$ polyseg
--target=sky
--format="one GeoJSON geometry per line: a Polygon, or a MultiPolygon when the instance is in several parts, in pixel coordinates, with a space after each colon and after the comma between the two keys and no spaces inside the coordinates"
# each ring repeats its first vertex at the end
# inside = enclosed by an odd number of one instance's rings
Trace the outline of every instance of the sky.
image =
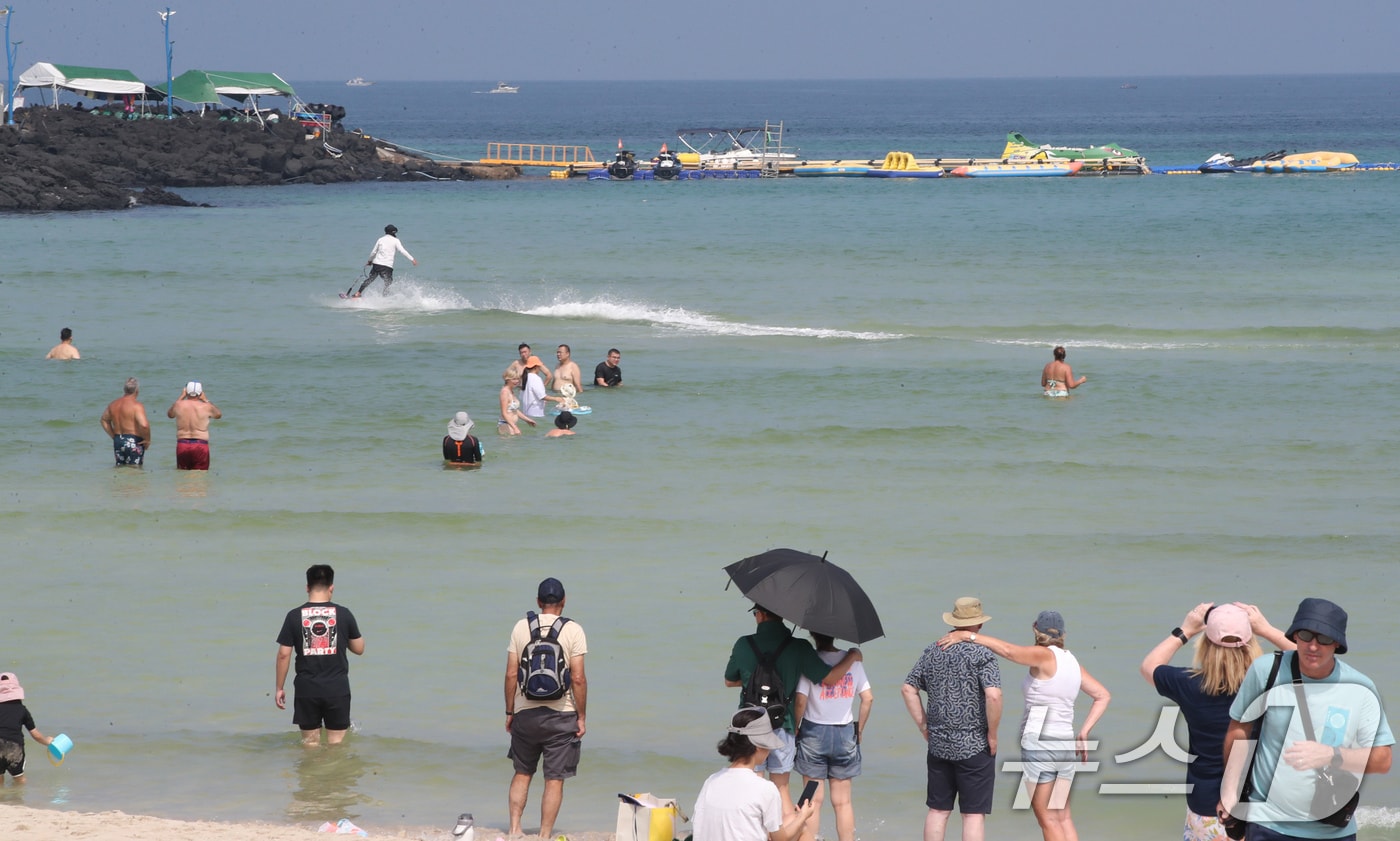
{"type": "MultiPolygon", "coordinates": [[[[170,0],[174,75],[192,68],[276,72],[292,83],[364,77],[374,81],[735,80],[1105,77],[1128,80],[1157,76],[1400,73],[1400,52],[1394,45],[1400,22],[1398,0],[1229,0],[1093,0],[985,0],[955,4],[920,0],[701,0],[692,4],[654,3],[464,0],[170,0]]],[[[12,6],[10,41],[17,42],[14,75],[37,61],[128,69],[150,83],[165,78],[164,34],[159,14],[166,6],[151,0],[2,0],[12,6]]]]}

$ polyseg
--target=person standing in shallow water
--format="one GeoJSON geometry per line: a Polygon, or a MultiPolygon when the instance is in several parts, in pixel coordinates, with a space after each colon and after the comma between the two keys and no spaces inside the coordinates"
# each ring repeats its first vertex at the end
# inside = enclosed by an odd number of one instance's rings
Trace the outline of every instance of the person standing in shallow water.
{"type": "Polygon", "coordinates": [[[139,401],[139,381],[134,376],[125,381],[123,396],[109,403],[100,420],[102,427],[112,440],[116,466],[128,465],[139,466],[143,464],[144,454],[151,444],[151,431],[144,407],[139,401]]]}
{"type": "Polygon", "coordinates": [[[45,359],[68,360],[76,360],[81,358],[77,348],[72,344],[72,330],[68,327],[63,327],[60,332],[60,343],[52,348],[46,355],[45,359]]]}
{"type": "Polygon", "coordinates": [[[416,266],[418,262],[404,247],[398,239],[396,226],[391,224],[384,227],[385,234],[376,241],[366,265],[372,268],[369,275],[352,297],[358,298],[375,279],[382,276],[384,280],[384,291],[387,292],[393,281],[393,266],[396,253],[401,253],[416,266]]]}
{"type": "Polygon", "coordinates": [[[316,564],[306,570],[307,602],[287,613],[277,640],[279,647],[276,659],[275,704],[279,710],[286,708],[285,680],[295,654],[295,694],[293,723],[300,727],[303,747],[317,747],[321,741],[321,729],[324,723],[327,744],[340,744],[351,725],[351,696],[348,675],[348,653],[364,654],[365,643],[353,614],[346,608],[333,602],[334,570],[330,565],[316,564]]]}
{"type": "Polygon", "coordinates": [[[1044,367],[1042,374],[1041,384],[1046,397],[1068,397],[1070,389],[1074,389],[1083,384],[1087,378],[1082,376],[1076,381],[1071,367],[1065,361],[1067,353],[1063,346],[1056,346],[1053,352],[1054,359],[1044,367]]]}

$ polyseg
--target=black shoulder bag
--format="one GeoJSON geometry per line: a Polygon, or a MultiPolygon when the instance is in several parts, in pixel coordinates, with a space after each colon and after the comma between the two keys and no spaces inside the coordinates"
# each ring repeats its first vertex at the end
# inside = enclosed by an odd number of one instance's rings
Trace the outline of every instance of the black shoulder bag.
{"type": "MultiPolygon", "coordinates": [[[[1254,723],[1250,738],[1256,745],[1251,757],[1240,792],[1239,803],[1249,802],[1254,792],[1253,779],[1253,771],[1258,752],[1257,743],[1261,733],[1264,716],[1267,712],[1267,706],[1254,723]]],[[[1239,841],[1245,837],[1249,822],[1228,813],[1221,822],[1228,837],[1234,841],[1239,841]]],[[[1261,697],[1265,697],[1275,684],[1282,660],[1283,651],[1275,651],[1274,661],[1261,697]]]]}
{"type": "MultiPolygon", "coordinates": [[[[1342,769],[1326,766],[1316,770],[1315,789],[1309,812],[1317,822],[1336,827],[1344,827],[1349,824],[1359,803],[1360,777],[1342,769]],[[1347,792],[1351,792],[1350,798],[1346,800],[1347,792]]],[[[1312,742],[1316,740],[1296,655],[1291,663],[1292,679],[1297,698],[1297,705],[1302,721],[1305,739],[1312,742]]]]}

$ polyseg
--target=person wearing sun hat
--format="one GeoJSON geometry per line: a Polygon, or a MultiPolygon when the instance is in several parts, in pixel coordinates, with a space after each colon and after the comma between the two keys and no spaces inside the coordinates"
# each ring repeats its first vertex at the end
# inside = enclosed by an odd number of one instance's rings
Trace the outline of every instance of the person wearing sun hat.
{"type": "Polygon", "coordinates": [[[24,781],[26,758],[23,731],[27,729],[36,742],[47,746],[53,741],[37,729],[33,717],[24,704],[25,693],[15,674],[10,672],[0,673],[0,784],[7,772],[20,784],[24,781]]]}
{"type": "Polygon", "coordinates": [[[927,744],[926,767],[927,774],[925,838],[942,838],[956,801],[961,815],[964,839],[977,838],[984,830],[985,818],[992,810],[998,730],[1002,706],[1001,678],[997,657],[989,649],[975,644],[976,633],[992,618],[985,614],[978,597],[958,597],[951,612],[944,612],[943,621],[954,629],[967,630],[974,640],[945,649],[935,643],[928,646],[906,677],[902,691],[907,710],[927,744]],[[921,703],[920,692],[927,695],[927,705],[921,703]]]}
{"type": "Polygon", "coordinates": [[[442,441],[443,458],[451,464],[478,464],[482,461],[483,453],[479,439],[469,433],[475,424],[466,411],[458,411],[448,425],[447,432],[442,441]]]}
{"type": "Polygon", "coordinates": [[[1020,730],[1022,781],[1031,795],[1032,808],[1045,840],[1077,837],[1068,801],[1073,775],[1088,759],[1090,731],[1106,711],[1111,693],[1085,670],[1074,655],[1065,648],[1066,622],[1058,611],[1043,610],[1032,624],[1035,645],[1023,646],[966,630],[955,629],[939,640],[938,645],[946,650],[960,642],[975,642],[1002,657],[1030,668],[1021,688],[1025,704],[1020,730]],[[1094,701],[1081,726],[1074,729],[1075,700],[1082,691],[1094,701]]]}
{"type": "Polygon", "coordinates": [[[1272,658],[1259,658],[1250,668],[1231,707],[1223,754],[1229,758],[1233,749],[1245,750],[1255,720],[1262,716],[1252,767],[1255,792],[1268,792],[1264,801],[1248,803],[1248,814],[1235,806],[1246,761],[1232,762],[1222,781],[1221,815],[1233,809],[1236,817],[1250,822],[1247,838],[1264,840],[1302,838],[1344,839],[1356,836],[1354,812],[1362,774],[1383,774],[1390,771],[1394,739],[1373,680],[1336,657],[1348,651],[1346,610],[1325,598],[1303,598],[1284,637],[1296,644],[1296,651],[1282,655],[1274,688],[1267,692],[1272,658]],[[1324,778],[1336,781],[1336,797],[1325,807],[1313,798],[1331,789],[1324,778]]]}
{"type": "Polygon", "coordinates": [[[1186,765],[1187,807],[1183,837],[1187,841],[1207,841],[1224,837],[1224,829],[1216,813],[1224,764],[1221,749],[1230,720],[1229,709],[1251,664],[1262,653],[1257,638],[1264,638],[1280,649],[1291,650],[1294,646],[1279,629],[1270,624],[1257,607],[1241,603],[1214,604],[1207,602],[1196,605],[1145,657],[1139,669],[1143,677],[1163,697],[1175,702],[1188,723],[1188,752],[1196,758],[1186,765]],[[1168,665],[1176,652],[1185,647],[1193,637],[1196,641],[1192,667],[1185,668],[1168,665]]]}
{"type": "Polygon", "coordinates": [[[523,362],[522,384],[519,413],[534,420],[542,419],[545,414],[545,379],[547,372],[538,356],[531,355],[523,362]]]}
{"type": "Polygon", "coordinates": [[[762,707],[742,707],[731,717],[726,736],[717,745],[718,753],[730,761],[728,767],[710,776],[703,785],[695,803],[692,825],[694,841],[790,841],[798,837],[804,824],[817,808],[813,801],[808,801],[785,816],[783,803],[777,788],[757,773],[772,751],[785,749],[787,741],[774,731],[768,711],[762,707]]]}

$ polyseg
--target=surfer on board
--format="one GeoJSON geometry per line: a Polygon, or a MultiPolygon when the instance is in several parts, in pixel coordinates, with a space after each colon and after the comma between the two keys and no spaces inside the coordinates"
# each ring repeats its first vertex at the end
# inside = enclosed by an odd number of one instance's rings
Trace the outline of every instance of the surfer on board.
{"type": "Polygon", "coordinates": [[[391,224],[384,227],[385,234],[376,241],[366,265],[371,267],[369,275],[352,297],[359,298],[368,286],[378,277],[384,276],[384,289],[386,294],[393,281],[393,266],[396,252],[401,253],[416,266],[418,262],[404,247],[398,239],[396,226],[391,224]]]}

